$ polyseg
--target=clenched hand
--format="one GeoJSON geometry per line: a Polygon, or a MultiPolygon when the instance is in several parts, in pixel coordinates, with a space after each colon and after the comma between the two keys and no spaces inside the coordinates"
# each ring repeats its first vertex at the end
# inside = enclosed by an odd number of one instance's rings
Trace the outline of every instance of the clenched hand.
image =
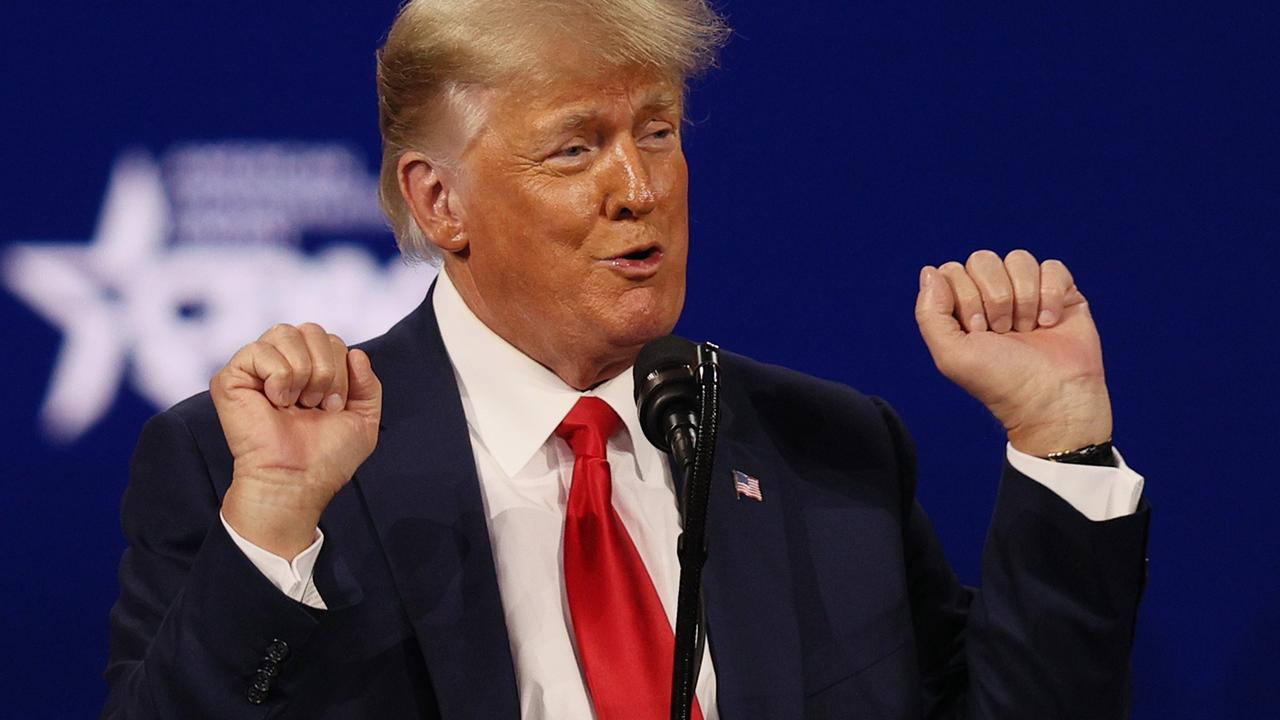
{"type": "Polygon", "coordinates": [[[321,513],[376,446],[382,403],[382,389],[365,352],[348,349],[343,341],[312,322],[299,326],[277,325],[236,353],[211,381],[210,391],[234,461],[233,481],[221,507],[224,518],[244,539],[289,560],[312,543],[321,513]]]}
{"type": "Polygon", "coordinates": [[[1040,456],[1110,440],[1112,430],[1111,406],[1104,376],[1099,337],[1087,303],[1064,264],[1054,259],[1041,263],[1024,249],[1011,252],[1003,260],[994,252],[985,249],[972,254],[964,265],[953,261],[938,267],[923,267],[915,312],[920,331],[939,370],[985,405],[1003,423],[1013,447],[1025,453],[1040,456]]]}

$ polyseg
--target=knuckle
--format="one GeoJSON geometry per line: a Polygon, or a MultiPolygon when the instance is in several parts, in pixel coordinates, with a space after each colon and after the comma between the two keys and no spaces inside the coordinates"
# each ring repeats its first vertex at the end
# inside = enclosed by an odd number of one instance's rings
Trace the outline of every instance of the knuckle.
{"type": "Polygon", "coordinates": [[[970,254],[968,258],[969,263],[974,263],[989,262],[993,260],[999,262],[1000,260],[999,255],[990,249],[980,249],[970,254]]]}
{"type": "Polygon", "coordinates": [[[1064,284],[1057,282],[1044,282],[1041,286],[1040,293],[1041,297],[1045,298],[1054,299],[1060,298],[1066,294],[1066,288],[1064,284]]]}
{"type": "Polygon", "coordinates": [[[225,366],[212,375],[209,384],[209,389],[215,392],[218,390],[227,390],[232,386],[230,374],[225,366]]]}
{"type": "Polygon", "coordinates": [[[1042,273],[1048,276],[1054,276],[1066,278],[1070,278],[1071,274],[1069,270],[1063,262],[1057,259],[1050,259],[1045,261],[1041,265],[1042,273]]]}
{"type": "Polygon", "coordinates": [[[275,349],[271,343],[263,340],[255,340],[242,348],[237,354],[243,356],[246,361],[252,363],[254,358],[269,359],[275,349]]]}
{"type": "Polygon", "coordinates": [[[1020,248],[1011,251],[1006,256],[1004,260],[1005,264],[1016,263],[1036,263],[1034,255],[1025,249],[1020,248]]]}
{"type": "Polygon", "coordinates": [[[312,364],[316,372],[331,371],[335,368],[337,359],[330,345],[326,342],[322,346],[315,348],[310,352],[312,364]]]}
{"type": "Polygon", "coordinates": [[[310,357],[305,354],[295,356],[286,356],[285,365],[291,374],[292,378],[305,380],[308,375],[312,372],[313,364],[310,357]]]}
{"type": "Polygon", "coordinates": [[[310,376],[311,382],[315,383],[326,384],[332,380],[336,373],[333,363],[326,359],[317,359],[313,361],[310,376]]]}
{"type": "Polygon", "coordinates": [[[985,295],[985,299],[988,305],[999,307],[1011,304],[1013,297],[1011,293],[1001,288],[999,289],[994,289],[985,295]]]}
{"type": "MultiPolygon", "coordinates": [[[[1007,276],[1015,296],[1026,295],[1032,294],[1039,285],[1041,281],[1038,272],[1028,272],[1025,270],[1026,266],[1020,271],[1016,262],[1014,265],[1009,266],[1007,276]]],[[[1035,268],[1035,265],[1031,265],[1030,268],[1035,268]]]]}
{"type": "Polygon", "coordinates": [[[317,334],[322,336],[327,334],[324,328],[317,323],[308,321],[303,323],[298,326],[298,330],[304,334],[307,335],[317,334]]]}

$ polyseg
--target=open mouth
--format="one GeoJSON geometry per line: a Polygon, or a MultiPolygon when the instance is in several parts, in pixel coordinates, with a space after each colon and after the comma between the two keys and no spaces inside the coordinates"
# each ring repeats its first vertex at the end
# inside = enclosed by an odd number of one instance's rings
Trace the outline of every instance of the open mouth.
{"type": "Polygon", "coordinates": [[[657,272],[663,257],[663,253],[659,245],[649,245],[609,258],[608,262],[615,270],[632,279],[644,279],[652,276],[657,272]]]}
{"type": "Polygon", "coordinates": [[[644,261],[649,259],[655,255],[658,251],[657,246],[649,246],[620,256],[616,259],[631,261],[644,261]]]}

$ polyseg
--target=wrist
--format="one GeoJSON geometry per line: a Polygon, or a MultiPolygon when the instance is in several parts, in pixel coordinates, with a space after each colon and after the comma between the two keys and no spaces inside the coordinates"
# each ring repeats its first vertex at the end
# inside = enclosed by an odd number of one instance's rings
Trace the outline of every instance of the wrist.
{"type": "Polygon", "coordinates": [[[1109,442],[1111,435],[1111,424],[1099,422],[1088,426],[1074,425],[1053,425],[1036,428],[1009,431],[1008,440],[1013,447],[1020,452],[1045,459],[1054,454],[1073,451],[1093,445],[1099,445],[1109,442]]]}
{"type": "Polygon", "coordinates": [[[1111,441],[1113,429],[1110,401],[1106,388],[1102,386],[1087,392],[1075,393],[1055,403],[1047,403],[1040,407],[1035,417],[1006,425],[1009,443],[1020,452],[1043,458],[1052,454],[1074,451],[1092,445],[1099,445],[1111,441]]]}
{"type": "Polygon", "coordinates": [[[304,489],[296,484],[236,475],[224,498],[221,509],[223,518],[245,540],[273,554],[290,561],[314,542],[319,519],[324,509],[304,489]]]}

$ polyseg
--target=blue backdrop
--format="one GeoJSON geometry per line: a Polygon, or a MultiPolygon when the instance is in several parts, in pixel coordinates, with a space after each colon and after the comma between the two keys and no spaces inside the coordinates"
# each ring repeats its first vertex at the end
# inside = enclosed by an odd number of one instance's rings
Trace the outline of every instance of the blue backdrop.
{"type": "MultiPolygon", "coordinates": [[[[994,420],[933,370],[911,318],[917,270],[987,246],[1003,253],[1018,246],[1066,260],[1091,300],[1103,336],[1120,448],[1148,481],[1146,493],[1155,508],[1148,588],[1134,656],[1137,718],[1276,717],[1280,595],[1274,448],[1280,440],[1274,377],[1279,204],[1277,11],[1272,3],[1017,3],[973,9],[937,2],[903,4],[727,0],[722,4],[736,32],[718,70],[692,88],[686,144],[692,170],[693,257],[683,333],[883,395],[896,405],[913,430],[922,453],[922,496],[962,577],[973,582],[1001,458],[1002,436],[994,420]]],[[[378,153],[372,55],[394,13],[394,0],[357,3],[53,3],[16,1],[0,8],[0,263],[5,385],[0,526],[4,718],[92,717],[102,701],[107,619],[122,540],[116,515],[136,432],[157,406],[199,389],[215,365],[270,322],[321,318],[354,340],[374,334],[421,295],[429,274],[399,267],[371,200],[378,153]]]]}

